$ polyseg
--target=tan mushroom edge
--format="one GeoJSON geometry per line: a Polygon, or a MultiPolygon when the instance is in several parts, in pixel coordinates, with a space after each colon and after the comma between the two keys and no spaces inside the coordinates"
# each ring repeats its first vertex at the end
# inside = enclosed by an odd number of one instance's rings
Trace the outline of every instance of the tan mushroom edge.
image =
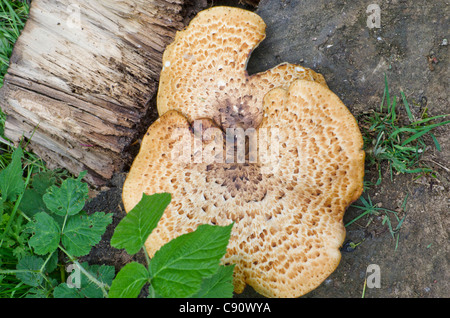
{"type": "Polygon", "coordinates": [[[243,9],[230,7],[218,6],[199,12],[196,16],[184,30],[177,32],[174,40],[165,50],[163,56],[163,66],[160,77],[157,99],[157,105],[159,116],[170,110],[177,110],[187,117],[190,122],[200,118],[210,118],[224,128],[236,126],[249,127],[257,127],[262,119],[262,101],[265,94],[271,89],[278,87],[288,88],[295,79],[302,79],[315,81],[327,86],[323,76],[309,69],[296,64],[284,63],[264,72],[248,75],[246,68],[250,56],[253,51],[266,36],[265,31],[266,25],[260,16],[254,13],[243,9]]]}
{"type": "MultiPolygon", "coordinates": [[[[173,134],[178,129],[186,130],[193,137],[192,129],[187,118],[177,111],[168,111],[150,126],[142,142],[141,149],[131,168],[123,188],[123,200],[126,211],[130,211],[138,202],[143,192],[147,194],[167,192],[172,193],[172,200],[156,228],[149,237],[145,245],[150,258],[162,246],[179,235],[193,231],[201,224],[227,225],[235,221],[226,254],[220,262],[225,265],[236,264],[233,281],[236,293],[241,293],[247,283],[265,297],[299,297],[316,288],[335,270],[341,259],[340,248],[345,237],[343,218],[346,208],[361,195],[363,189],[364,161],[363,140],[356,121],[347,108],[333,92],[318,83],[302,80],[295,80],[288,90],[277,88],[270,91],[264,98],[264,118],[257,130],[259,139],[263,131],[271,131],[279,144],[279,154],[275,159],[241,163],[187,162],[172,154],[181,141],[180,134],[173,134]]],[[[212,120],[204,119],[203,123],[208,127],[216,127],[212,120]]],[[[202,150],[209,148],[206,142],[202,150]]]]}

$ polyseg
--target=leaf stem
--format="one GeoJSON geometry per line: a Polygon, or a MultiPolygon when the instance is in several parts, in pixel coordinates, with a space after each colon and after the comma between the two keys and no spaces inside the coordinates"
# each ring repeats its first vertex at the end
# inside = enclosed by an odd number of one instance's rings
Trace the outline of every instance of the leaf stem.
{"type": "Polygon", "coordinates": [[[80,270],[90,281],[94,283],[100,288],[102,292],[104,297],[107,298],[108,294],[107,290],[111,287],[109,285],[102,282],[96,279],[92,274],[85,270],[77,260],[71,255],[60,245],[59,244],[59,248],[69,257],[70,261],[74,263],[80,270]]]}

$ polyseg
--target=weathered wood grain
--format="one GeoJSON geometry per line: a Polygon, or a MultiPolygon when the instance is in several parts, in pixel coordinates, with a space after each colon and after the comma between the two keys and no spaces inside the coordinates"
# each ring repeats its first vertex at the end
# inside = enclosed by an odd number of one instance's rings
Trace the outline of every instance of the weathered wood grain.
{"type": "Polygon", "coordinates": [[[75,174],[88,169],[87,181],[95,185],[103,184],[132,159],[126,150],[136,137],[143,119],[149,113],[149,102],[156,93],[163,51],[172,40],[177,30],[183,27],[182,16],[183,0],[59,0],[33,0],[28,21],[15,46],[9,69],[0,92],[0,106],[7,115],[4,135],[16,143],[23,137],[31,138],[30,148],[46,160],[48,164],[63,167],[75,174]]]}

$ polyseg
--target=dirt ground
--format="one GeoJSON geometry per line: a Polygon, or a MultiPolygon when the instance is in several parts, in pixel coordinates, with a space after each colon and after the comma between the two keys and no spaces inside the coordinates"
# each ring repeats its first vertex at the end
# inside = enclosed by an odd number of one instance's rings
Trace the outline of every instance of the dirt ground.
{"type": "MultiPolygon", "coordinates": [[[[425,1],[394,0],[388,1],[364,0],[340,1],[314,0],[262,0],[256,11],[267,23],[267,38],[253,53],[248,65],[249,73],[261,72],[282,62],[298,63],[322,73],[331,89],[340,97],[356,117],[380,105],[384,87],[384,73],[388,78],[391,93],[400,96],[400,90],[404,91],[412,107],[413,115],[418,116],[426,106],[430,116],[450,113],[448,73],[449,4],[439,0],[425,1]],[[366,8],[371,4],[379,4],[381,16],[381,28],[368,28],[366,8]]],[[[367,227],[367,219],[362,219],[347,227],[347,242],[361,243],[355,249],[343,248],[341,262],[336,271],[317,288],[303,297],[362,297],[367,267],[371,264],[379,265],[381,288],[365,288],[365,297],[385,298],[390,297],[414,298],[421,297],[450,297],[449,253],[450,205],[450,144],[449,140],[450,124],[434,131],[443,151],[437,151],[431,142],[422,159],[437,172],[437,179],[424,176],[419,178],[415,175],[394,175],[392,182],[386,169],[381,184],[370,188],[364,196],[370,196],[373,202],[392,210],[398,210],[407,194],[407,204],[401,216],[407,215],[401,227],[398,248],[381,218],[377,218],[367,227]]],[[[129,256],[109,246],[110,232],[124,215],[121,205],[121,189],[126,172],[114,178],[109,188],[99,192],[88,205],[88,211],[102,211],[115,213],[114,223],[102,241],[86,259],[93,263],[114,265],[119,269],[131,260],[129,256]]],[[[362,212],[350,207],[344,218],[344,222],[351,220],[362,212]]],[[[366,181],[374,181],[377,176],[374,169],[367,169],[366,181]]],[[[249,287],[239,297],[260,297],[249,287]]],[[[202,6],[210,5],[205,3],[185,11],[191,16],[202,6]]],[[[238,5],[236,1],[215,1],[214,5],[221,4],[238,5]]]]}

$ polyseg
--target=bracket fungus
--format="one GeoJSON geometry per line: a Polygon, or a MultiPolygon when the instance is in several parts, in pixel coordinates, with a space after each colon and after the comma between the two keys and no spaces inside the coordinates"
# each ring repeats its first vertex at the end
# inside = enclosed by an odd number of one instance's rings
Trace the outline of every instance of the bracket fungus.
{"type": "Polygon", "coordinates": [[[144,245],[150,257],[162,246],[179,235],[193,231],[201,224],[228,225],[234,223],[226,255],[221,259],[222,264],[235,264],[233,282],[236,293],[241,293],[247,284],[266,297],[299,297],[315,288],[337,268],[341,255],[339,250],[346,235],[342,217],[347,207],[361,195],[363,187],[364,161],[363,141],[356,120],[337,96],[324,85],[311,81],[298,79],[286,88],[280,87],[269,90],[262,102],[262,120],[254,130],[256,139],[247,134],[248,140],[258,140],[256,145],[245,147],[243,155],[239,154],[239,146],[227,148],[227,142],[237,138],[226,136],[230,129],[226,130],[211,119],[200,119],[192,122],[180,111],[170,110],[161,115],[149,128],[143,139],[140,150],[130,170],[123,188],[123,200],[126,211],[130,211],[139,201],[143,193],[167,192],[172,194],[172,200],[157,226],[144,245]],[[231,152],[233,160],[226,160],[231,152]],[[237,160],[242,155],[243,163],[237,160]]]}
{"type": "Polygon", "coordinates": [[[165,50],[163,56],[163,68],[161,72],[157,100],[158,114],[162,115],[169,110],[176,110],[182,113],[191,122],[196,119],[209,118],[223,128],[233,127],[256,128],[262,120],[262,101],[265,94],[271,89],[278,87],[288,88],[291,82],[297,79],[316,81],[326,86],[326,83],[322,75],[296,64],[284,63],[264,72],[249,75],[246,70],[248,60],[252,52],[265,37],[265,31],[266,25],[260,16],[252,12],[238,8],[218,6],[200,12],[185,29],[177,33],[174,40],[165,50]]]}

